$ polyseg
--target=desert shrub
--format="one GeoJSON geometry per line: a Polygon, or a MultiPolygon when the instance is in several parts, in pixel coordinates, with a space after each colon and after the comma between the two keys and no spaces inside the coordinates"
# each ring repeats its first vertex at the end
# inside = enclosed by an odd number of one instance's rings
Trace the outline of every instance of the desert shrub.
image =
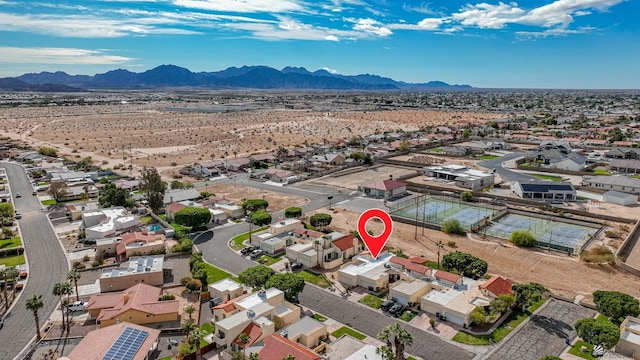
{"type": "Polygon", "coordinates": [[[523,230],[517,230],[512,232],[510,240],[514,245],[521,247],[534,247],[536,239],[529,231],[523,230]]]}
{"type": "Polygon", "coordinates": [[[442,231],[448,234],[465,234],[465,232],[459,220],[457,219],[449,219],[444,222],[441,227],[442,231]]]}
{"type": "Polygon", "coordinates": [[[452,248],[456,248],[457,246],[455,241],[449,241],[448,240],[447,245],[452,248]]]}
{"type": "Polygon", "coordinates": [[[613,239],[617,239],[621,238],[622,234],[619,232],[611,230],[607,230],[603,233],[605,233],[605,236],[613,239]]]}

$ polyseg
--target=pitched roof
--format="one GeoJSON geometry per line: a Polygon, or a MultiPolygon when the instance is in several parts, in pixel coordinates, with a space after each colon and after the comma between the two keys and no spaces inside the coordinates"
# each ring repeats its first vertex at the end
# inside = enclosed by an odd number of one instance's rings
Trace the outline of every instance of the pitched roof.
{"type": "Polygon", "coordinates": [[[444,271],[440,270],[437,270],[434,277],[444,280],[454,283],[457,283],[460,279],[464,278],[460,275],[458,275],[444,271]]]}
{"type": "Polygon", "coordinates": [[[412,256],[411,258],[410,256],[408,260],[412,262],[413,263],[419,264],[421,265],[425,264],[428,260],[427,258],[416,256],[412,256]]]}
{"type": "Polygon", "coordinates": [[[126,253],[126,245],[138,242],[146,243],[158,241],[158,240],[165,241],[166,239],[163,234],[144,234],[141,232],[134,232],[130,233],[124,233],[119,237],[123,240],[116,245],[116,251],[118,255],[126,253]]]}
{"type": "Polygon", "coordinates": [[[113,318],[123,313],[132,309],[151,314],[156,314],[179,313],[179,300],[157,301],[161,295],[162,289],[141,283],[139,283],[121,292],[93,295],[90,299],[87,305],[87,309],[102,309],[97,318],[99,321],[113,318]]]}
{"type": "Polygon", "coordinates": [[[160,334],[160,330],[150,328],[126,322],[125,322],[91,331],[80,341],[67,356],[67,359],[74,360],[99,360],[104,359],[107,353],[127,328],[145,331],[148,335],[139,347],[132,358],[132,360],[143,360],[147,358],[149,350],[160,334]]]}
{"type": "Polygon", "coordinates": [[[236,309],[234,303],[239,300],[251,295],[253,293],[247,293],[239,296],[235,298],[228,300],[228,301],[218,305],[213,308],[216,309],[224,309],[225,312],[230,312],[236,309]]]}
{"type": "Polygon", "coordinates": [[[278,334],[271,334],[271,335],[263,339],[264,346],[259,353],[260,359],[265,360],[281,360],[291,354],[296,360],[319,360],[321,359],[320,355],[301,345],[281,336],[278,334]]]}
{"type": "Polygon", "coordinates": [[[513,282],[511,280],[498,276],[494,276],[480,285],[480,288],[485,289],[489,291],[496,296],[504,294],[513,294],[512,289],[513,282]]]}
{"type": "Polygon", "coordinates": [[[349,249],[354,247],[354,241],[355,237],[352,233],[347,235],[333,241],[332,243],[342,251],[349,249]]]}
{"type": "Polygon", "coordinates": [[[409,262],[406,266],[405,264],[405,269],[411,271],[422,274],[425,274],[431,270],[430,268],[422,265],[411,262],[409,262]]]}
{"type": "Polygon", "coordinates": [[[323,233],[318,231],[301,228],[298,228],[293,231],[294,233],[302,236],[306,236],[312,238],[320,238],[326,234],[323,233]]]}
{"type": "Polygon", "coordinates": [[[388,191],[400,188],[406,186],[406,183],[398,181],[388,179],[386,180],[380,181],[364,185],[364,187],[373,189],[378,190],[383,190],[388,191]]]}
{"type": "Polygon", "coordinates": [[[249,336],[249,342],[245,345],[240,339],[240,334],[232,341],[238,346],[246,348],[246,347],[250,346],[259,340],[262,334],[262,330],[261,327],[253,322],[251,322],[246,328],[242,330],[241,334],[243,333],[249,336]]]}
{"type": "Polygon", "coordinates": [[[166,209],[173,213],[174,213],[182,209],[187,207],[186,205],[176,202],[172,202],[174,203],[169,204],[166,209]]]}
{"type": "Polygon", "coordinates": [[[411,264],[411,261],[408,259],[396,256],[394,256],[390,258],[389,262],[401,265],[404,267],[405,267],[410,264],[411,264]]]}

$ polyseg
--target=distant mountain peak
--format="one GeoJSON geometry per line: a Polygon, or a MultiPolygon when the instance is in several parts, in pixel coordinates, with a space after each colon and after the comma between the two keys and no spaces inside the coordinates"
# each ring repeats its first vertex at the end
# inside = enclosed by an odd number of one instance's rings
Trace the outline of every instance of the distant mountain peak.
{"type": "MultiPolygon", "coordinates": [[[[117,69],[91,76],[87,75],[69,75],[60,71],[53,72],[29,73],[14,78],[28,85],[61,85],[74,88],[109,89],[129,89],[179,87],[195,87],[216,89],[223,88],[288,89],[357,90],[389,90],[408,89],[417,90],[440,89],[470,89],[470,85],[450,85],[441,81],[433,81],[417,84],[399,81],[373,74],[342,75],[324,68],[311,72],[303,67],[287,66],[279,70],[266,66],[252,66],[230,67],[220,71],[195,73],[186,68],[171,64],[164,64],[137,74],[125,69],[117,69]]],[[[20,84],[4,80],[3,85],[16,87],[20,84]]]]}

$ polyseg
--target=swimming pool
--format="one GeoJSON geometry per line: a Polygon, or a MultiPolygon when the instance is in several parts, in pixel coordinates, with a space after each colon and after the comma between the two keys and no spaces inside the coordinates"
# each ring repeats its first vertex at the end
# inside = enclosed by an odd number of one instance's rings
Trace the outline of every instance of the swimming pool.
{"type": "Polygon", "coordinates": [[[163,229],[161,225],[157,224],[153,224],[148,226],[147,227],[148,231],[152,231],[153,232],[158,231],[163,229]]]}

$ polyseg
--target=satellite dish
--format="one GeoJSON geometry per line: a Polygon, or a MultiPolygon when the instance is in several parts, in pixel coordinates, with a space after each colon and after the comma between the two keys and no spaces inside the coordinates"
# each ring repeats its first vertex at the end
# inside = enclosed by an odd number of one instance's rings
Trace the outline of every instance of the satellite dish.
{"type": "Polygon", "coordinates": [[[605,350],[603,346],[601,345],[597,345],[595,346],[594,347],[592,353],[593,356],[602,356],[605,354],[605,350]]]}

